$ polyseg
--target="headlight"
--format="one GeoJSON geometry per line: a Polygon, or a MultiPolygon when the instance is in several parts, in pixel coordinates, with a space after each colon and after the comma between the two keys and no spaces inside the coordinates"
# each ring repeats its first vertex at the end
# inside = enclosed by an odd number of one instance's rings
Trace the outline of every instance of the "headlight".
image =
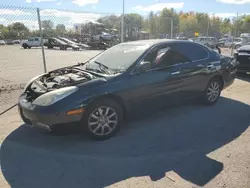
{"type": "Polygon", "coordinates": [[[70,95],[79,89],[75,86],[70,86],[72,87],[67,87],[59,89],[46,93],[43,95],[42,95],[36,99],[35,100],[33,103],[33,104],[41,106],[47,106],[51,105],[64,98],[70,95]]]}

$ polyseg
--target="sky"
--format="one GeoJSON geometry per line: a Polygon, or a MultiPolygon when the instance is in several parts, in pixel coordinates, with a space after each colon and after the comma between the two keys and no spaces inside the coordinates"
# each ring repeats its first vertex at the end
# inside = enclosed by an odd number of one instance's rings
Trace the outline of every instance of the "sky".
{"type": "MultiPolygon", "coordinates": [[[[56,23],[56,24],[61,23],[65,24],[68,28],[72,27],[72,24],[82,22],[82,20],[97,20],[99,17],[112,14],[120,15],[122,12],[122,0],[9,0],[3,1],[0,4],[0,24],[7,25],[15,21],[23,21],[30,29],[37,29],[38,25],[37,22],[36,7],[41,8],[41,19],[50,19],[56,23]],[[67,12],[72,11],[74,12],[67,12]]],[[[237,12],[241,15],[244,14],[250,14],[250,0],[125,0],[125,13],[138,13],[146,16],[151,11],[157,12],[165,8],[173,8],[177,11],[181,11],[188,12],[186,11],[205,12],[222,18],[227,17],[235,17],[237,12]]]]}

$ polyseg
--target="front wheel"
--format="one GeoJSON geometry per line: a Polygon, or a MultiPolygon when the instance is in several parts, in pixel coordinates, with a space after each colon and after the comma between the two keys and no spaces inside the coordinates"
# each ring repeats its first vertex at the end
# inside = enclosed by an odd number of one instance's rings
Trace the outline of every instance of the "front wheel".
{"type": "Polygon", "coordinates": [[[22,47],[25,49],[27,49],[28,45],[27,44],[23,44],[22,47]]]}
{"type": "Polygon", "coordinates": [[[205,104],[210,105],[215,104],[218,100],[220,96],[222,88],[222,84],[220,80],[218,79],[212,79],[207,86],[207,87],[204,93],[204,100],[205,104]]]}
{"type": "Polygon", "coordinates": [[[84,127],[84,131],[92,138],[96,140],[104,140],[108,139],[118,132],[123,121],[123,112],[121,107],[117,103],[112,100],[108,99],[104,99],[93,103],[87,110],[85,115],[84,116],[82,123],[84,127]]]}

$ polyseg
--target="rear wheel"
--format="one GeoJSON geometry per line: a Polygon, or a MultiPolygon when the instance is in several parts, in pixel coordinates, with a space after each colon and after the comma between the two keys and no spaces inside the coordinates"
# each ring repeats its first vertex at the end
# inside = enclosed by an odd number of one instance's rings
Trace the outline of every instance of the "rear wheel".
{"type": "Polygon", "coordinates": [[[118,132],[123,121],[123,113],[122,109],[117,103],[112,100],[108,99],[104,99],[93,103],[87,110],[82,122],[84,127],[84,131],[92,138],[98,140],[105,140],[111,137],[118,132]]]}
{"type": "Polygon", "coordinates": [[[221,79],[212,79],[207,86],[207,87],[204,93],[204,100],[205,104],[210,105],[215,104],[218,100],[220,96],[222,88],[222,84],[220,80],[221,79]]]}

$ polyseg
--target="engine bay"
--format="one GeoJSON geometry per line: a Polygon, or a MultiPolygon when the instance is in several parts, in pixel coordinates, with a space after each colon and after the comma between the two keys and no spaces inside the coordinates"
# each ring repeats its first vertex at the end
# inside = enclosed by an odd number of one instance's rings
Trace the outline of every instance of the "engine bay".
{"type": "Polygon", "coordinates": [[[95,78],[95,76],[79,68],[75,67],[71,67],[69,68],[65,68],[52,71],[34,80],[27,90],[27,94],[28,92],[33,97],[31,98],[35,98],[47,92],[52,91],[56,89],[63,88],[63,87],[76,85],[80,83],[86,82],[95,78]]]}

